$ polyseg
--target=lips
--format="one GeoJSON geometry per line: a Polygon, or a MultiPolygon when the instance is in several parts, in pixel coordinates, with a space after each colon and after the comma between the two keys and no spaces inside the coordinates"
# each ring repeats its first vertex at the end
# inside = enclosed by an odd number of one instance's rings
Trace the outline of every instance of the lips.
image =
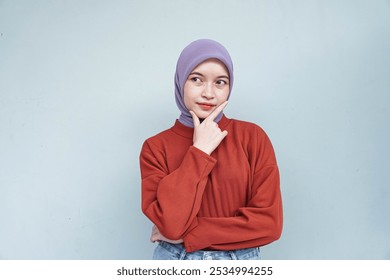
{"type": "Polygon", "coordinates": [[[199,107],[200,106],[203,110],[209,110],[213,109],[216,105],[208,103],[197,103],[199,107]]]}

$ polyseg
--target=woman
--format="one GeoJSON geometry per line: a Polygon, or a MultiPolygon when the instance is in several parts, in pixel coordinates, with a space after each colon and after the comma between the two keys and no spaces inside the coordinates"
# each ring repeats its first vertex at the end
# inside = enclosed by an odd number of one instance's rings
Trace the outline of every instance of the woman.
{"type": "Polygon", "coordinates": [[[151,241],[158,242],[153,259],[260,259],[260,247],[280,238],[282,227],[282,205],[279,180],[279,171],[271,142],[263,130],[258,126],[251,123],[227,118],[223,113],[231,92],[233,83],[233,66],[229,53],[221,44],[212,40],[202,39],[193,42],[184,49],[178,59],[175,78],[175,93],[176,103],[182,114],[172,127],[146,140],[143,145],[140,156],[140,162],[142,182],[142,211],[153,223],[151,241]]]}

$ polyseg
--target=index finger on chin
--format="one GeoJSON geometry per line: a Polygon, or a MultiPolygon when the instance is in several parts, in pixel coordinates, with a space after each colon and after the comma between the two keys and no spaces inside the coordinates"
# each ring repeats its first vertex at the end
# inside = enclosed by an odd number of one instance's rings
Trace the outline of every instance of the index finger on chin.
{"type": "Polygon", "coordinates": [[[226,101],[224,102],[217,107],[207,118],[208,119],[214,120],[219,114],[219,113],[223,111],[223,109],[227,106],[228,102],[229,101],[226,101]]]}

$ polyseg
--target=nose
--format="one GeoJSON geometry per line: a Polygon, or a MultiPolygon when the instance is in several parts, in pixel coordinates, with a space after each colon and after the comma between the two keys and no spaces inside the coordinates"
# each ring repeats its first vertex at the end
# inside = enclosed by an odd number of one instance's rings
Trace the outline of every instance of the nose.
{"type": "Polygon", "coordinates": [[[215,97],[215,93],[214,91],[213,84],[211,83],[206,83],[204,86],[203,93],[202,91],[202,96],[208,99],[211,99],[215,97]]]}

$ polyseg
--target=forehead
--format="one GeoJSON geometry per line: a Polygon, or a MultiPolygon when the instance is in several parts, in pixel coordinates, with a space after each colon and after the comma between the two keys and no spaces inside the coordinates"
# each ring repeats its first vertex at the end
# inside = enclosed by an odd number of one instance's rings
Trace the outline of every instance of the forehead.
{"type": "Polygon", "coordinates": [[[192,72],[196,71],[197,72],[202,72],[211,73],[218,72],[219,74],[223,73],[222,74],[228,75],[228,71],[227,68],[224,63],[223,63],[219,60],[214,58],[210,58],[202,62],[195,67],[192,72]]]}

